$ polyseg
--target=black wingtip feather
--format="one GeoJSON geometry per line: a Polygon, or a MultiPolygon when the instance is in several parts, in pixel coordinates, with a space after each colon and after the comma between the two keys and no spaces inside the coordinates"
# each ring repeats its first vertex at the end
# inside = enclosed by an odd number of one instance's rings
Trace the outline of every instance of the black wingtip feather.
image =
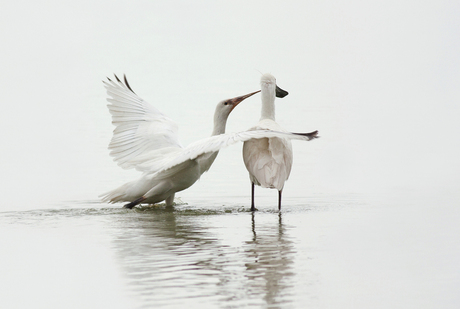
{"type": "MultiPolygon", "coordinates": [[[[115,79],[120,83],[125,85],[131,92],[135,94],[135,93],[129,84],[125,73],[124,76],[124,83],[120,80],[116,74],[114,74],[115,79]]],[[[107,79],[108,81],[112,82],[112,81],[108,76],[107,79]]]]}
{"type": "Polygon", "coordinates": [[[318,132],[317,130],[309,133],[295,133],[293,134],[305,136],[309,138],[310,139],[319,138],[319,136],[317,136],[318,132]]]}
{"type": "Polygon", "coordinates": [[[131,92],[135,93],[130,86],[127,79],[126,75],[124,73],[124,80],[125,84],[131,92]]]}

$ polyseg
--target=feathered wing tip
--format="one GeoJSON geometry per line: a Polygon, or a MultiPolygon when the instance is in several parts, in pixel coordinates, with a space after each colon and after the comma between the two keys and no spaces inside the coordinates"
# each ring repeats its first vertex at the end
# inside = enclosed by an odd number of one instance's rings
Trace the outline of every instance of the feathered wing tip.
{"type": "Polygon", "coordinates": [[[308,137],[308,140],[313,140],[311,139],[319,138],[317,129],[316,131],[315,131],[308,133],[292,133],[294,134],[308,137]]]}
{"type": "Polygon", "coordinates": [[[124,73],[124,80],[125,84],[128,88],[130,90],[134,93],[135,93],[132,89],[128,82],[126,75],[124,73]]]}
{"type": "MultiPolygon", "coordinates": [[[[123,76],[124,82],[120,80],[118,76],[115,73],[114,76],[116,80],[116,81],[124,87],[128,89],[134,94],[136,94],[132,89],[128,82],[126,75],[125,73],[123,76]]],[[[116,83],[113,80],[108,77],[107,76],[107,80],[112,83],[116,83]]],[[[105,81],[102,82],[106,83],[105,81]]]]}

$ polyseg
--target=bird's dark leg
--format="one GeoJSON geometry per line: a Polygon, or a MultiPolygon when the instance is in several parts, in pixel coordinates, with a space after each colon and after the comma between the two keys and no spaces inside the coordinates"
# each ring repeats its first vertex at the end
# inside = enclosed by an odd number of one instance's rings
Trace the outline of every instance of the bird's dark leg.
{"type": "Polygon", "coordinates": [[[254,195],[255,185],[252,181],[251,183],[252,187],[251,188],[251,211],[255,211],[256,210],[254,202],[254,195]]]}
{"type": "Polygon", "coordinates": [[[131,209],[135,206],[139,204],[145,200],[146,198],[143,196],[139,198],[134,201],[127,204],[122,207],[127,208],[131,209]]]}
{"type": "Polygon", "coordinates": [[[279,190],[278,195],[278,205],[279,211],[281,210],[281,206],[282,194],[282,190],[279,190]]]}

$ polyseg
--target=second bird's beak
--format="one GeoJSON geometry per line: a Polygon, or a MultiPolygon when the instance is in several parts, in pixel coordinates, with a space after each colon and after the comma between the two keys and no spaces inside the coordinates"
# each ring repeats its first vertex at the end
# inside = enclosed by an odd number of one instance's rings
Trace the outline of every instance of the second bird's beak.
{"type": "Polygon", "coordinates": [[[261,91],[259,89],[258,91],[250,93],[249,94],[237,97],[234,98],[229,100],[228,101],[233,105],[232,110],[241,102],[247,98],[261,91]]]}
{"type": "Polygon", "coordinates": [[[281,98],[283,98],[288,95],[288,92],[284,90],[277,86],[276,87],[276,97],[281,98]]]}

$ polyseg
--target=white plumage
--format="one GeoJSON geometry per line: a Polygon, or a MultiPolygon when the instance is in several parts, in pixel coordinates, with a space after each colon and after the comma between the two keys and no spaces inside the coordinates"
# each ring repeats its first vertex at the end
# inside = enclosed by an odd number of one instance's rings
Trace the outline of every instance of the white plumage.
{"type": "MultiPolygon", "coordinates": [[[[244,142],[243,149],[243,160],[248,171],[251,182],[251,210],[255,211],[254,198],[254,184],[266,188],[277,189],[279,193],[278,204],[278,208],[281,209],[281,196],[285,181],[288,179],[291,171],[293,159],[292,145],[290,139],[280,135],[276,137],[257,139],[252,139],[244,142]]],[[[264,74],[261,78],[261,89],[262,107],[261,118],[258,124],[249,130],[269,130],[285,132],[275,120],[275,97],[278,90],[275,77],[270,74],[264,74]]],[[[316,138],[317,131],[311,133],[310,139],[316,138]]]]}
{"type": "Polygon", "coordinates": [[[102,195],[102,200],[113,203],[123,201],[131,202],[124,207],[131,208],[140,203],[155,203],[165,200],[168,207],[173,204],[175,192],[179,192],[193,185],[205,171],[209,169],[221,148],[225,147],[238,142],[256,138],[282,136],[288,139],[308,140],[313,137],[309,134],[298,134],[260,130],[256,130],[229,134],[225,134],[226,121],[230,113],[240,102],[260,91],[220,102],[217,106],[214,117],[214,127],[212,136],[191,144],[187,148],[182,147],[177,138],[178,129],[175,122],[135,94],[130,87],[125,76],[124,83],[115,76],[117,81],[103,81],[108,94],[108,106],[115,127],[112,139],[109,145],[110,153],[121,167],[126,169],[133,168],[143,173],[141,177],[102,195]]]}

